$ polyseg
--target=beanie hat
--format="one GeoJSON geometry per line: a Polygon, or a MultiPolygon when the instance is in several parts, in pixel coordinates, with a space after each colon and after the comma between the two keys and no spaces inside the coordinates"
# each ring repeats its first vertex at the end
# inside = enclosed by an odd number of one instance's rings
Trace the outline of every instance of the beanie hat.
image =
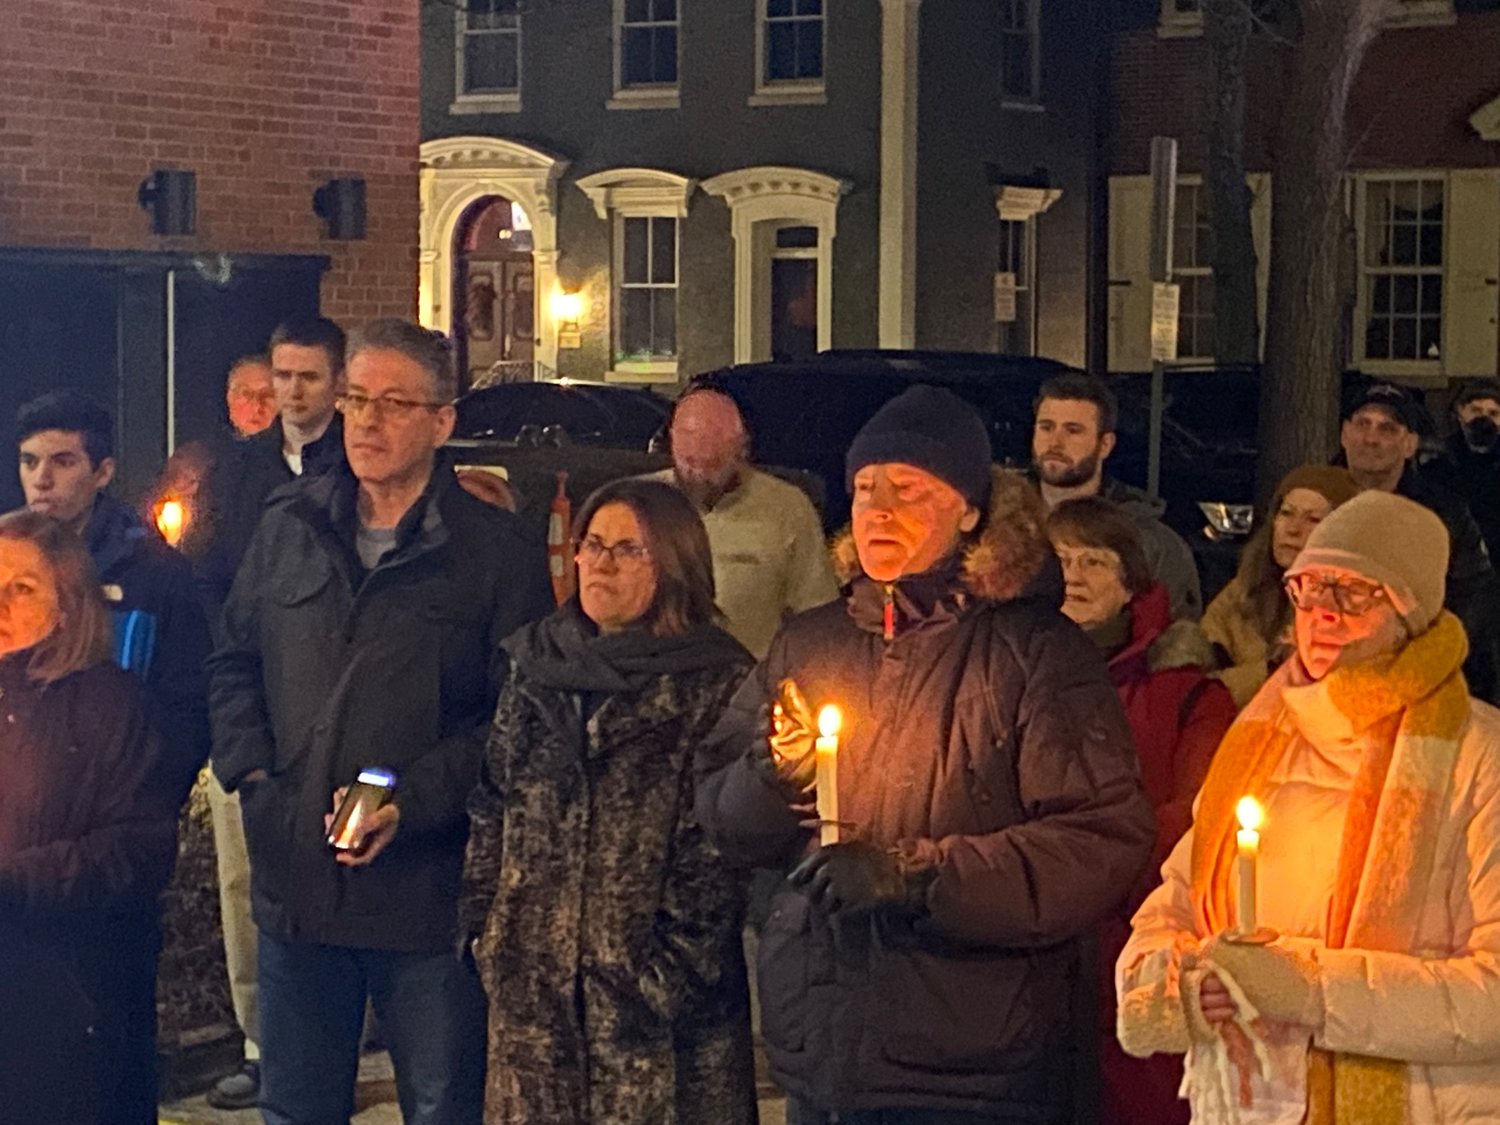
{"type": "Polygon", "coordinates": [[[1464,381],[1453,403],[1456,408],[1478,400],[1489,399],[1500,403],[1500,381],[1492,378],[1477,378],[1464,381]]]}
{"type": "Polygon", "coordinates": [[[1284,500],[1291,491],[1298,489],[1310,490],[1320,495],[1335,509],[1352,499],[1359,493],[1359,488],[1345,467],[1313,464],[1301,466],[1288,473],[1278,486],[1275,495],[1278,500],[1284,500]]]}
{"type": "Polygon", "coordinates": [[[857,434],[846,456],[846,484],[852,493],[853,479],[860,469],[872,464],[902,463],[915,466],[945,481],[982,513],[987,509],[991,482],[992,451],[986,427],[976,411],[955,394],[940,388],[918,383],[883,405],[857,434]]]}
{"type": "Polygon", "coordinates": [[[1449,553],[1449,533],[1440,518],[1427,507],[1395,494],[1369,489],[1338,508],[1316,526],[1300,554],[1286,573],[1289,577],[1317,567],[1337,567],[1354,571],[1388,588],[1395,608],[1415,637],[1425,631],[1443,608],[1449,553]]]}

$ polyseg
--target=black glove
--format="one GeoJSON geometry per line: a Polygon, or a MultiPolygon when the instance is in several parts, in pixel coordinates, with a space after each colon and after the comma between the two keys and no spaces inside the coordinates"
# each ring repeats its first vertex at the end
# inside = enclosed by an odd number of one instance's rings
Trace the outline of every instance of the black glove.
{"type": "Polygon", "coordinates": [[[769,752],[767,763],[778,780],[796,797],[806,796],[814,789],[816,778],[816,737],[815,720],[809,706],[794,680],[786,679],[779,686],[776,698],[770,707],[767,742],[769,752]]]}
{"type": "Polygon", "coordinates": [[[925,894],[925,880],[913,879],[913,873],[897,853],[862,842],[849,842],[820,847],[798,865],[787,878],[790,885],[803,889],[813,904],[829,912],[870,910],[886,907],[898,907],[917,911],[925,894]]]}

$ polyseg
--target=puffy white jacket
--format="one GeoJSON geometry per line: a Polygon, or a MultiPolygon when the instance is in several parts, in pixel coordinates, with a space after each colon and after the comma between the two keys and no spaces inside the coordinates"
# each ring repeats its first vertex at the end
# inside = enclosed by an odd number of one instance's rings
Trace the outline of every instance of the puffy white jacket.
{"type": "MultiPolygon", "coordinates": [[[[1421,909],[1416,948],[1400,952],[1322,948],[1322,924],[1329,885],[1321,875],[1332,867],[1308,862],[1307,848],[1271,848],[1272,818],[1268,816],[1260,869],[1261,919],[1293,937],[1313,938],[1323,978],[1326,1017],[1312,1041],[1331,1051],[1400,1059],[1410,1062],[1410,1125],[1493,1125],[1500,1122],[1500,711],[1476,700],[1462,739],[1449,800],[1450,814],[1438,828],[1437,866],[1421,909]]],[[[1120,996],[1158,976],[1176,937],[1185,933],[1200,941],[1210,935],[1196,934],[1189,894],[1192,830],[1162,866],[1163,881],[1132,919],[1133,933],[1117,964],[1116,985],[1120,996]]],[[[1320,819],[1315,796],[1347,762],[1351,747],[1312,715],[1297,715],[1298,734],[1286,758],[1304,763],[1273,778],[1284,787],[1267,800],[1275,822],[1298,831],[1297,802],[1307,801],[1305,828],[1320,819]]],[[[1241,1116],[1242,1125],[1278,1125],[1288,1119],[1285,1088],[1241,1116]]],[[[1336,850],[1338,836],[1319,829],[1329,850],[1336,850]]]]}

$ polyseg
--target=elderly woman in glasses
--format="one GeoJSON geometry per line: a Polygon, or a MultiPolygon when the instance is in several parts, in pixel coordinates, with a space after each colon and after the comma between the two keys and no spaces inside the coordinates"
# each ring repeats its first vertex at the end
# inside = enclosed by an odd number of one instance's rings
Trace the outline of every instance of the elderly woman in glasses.
{"type": "Polygon", "coordinates": [[[1131,1053],[1185,1053],[1192,1121],[1250,1125],[1453,1125],[1500,1120],[1500,713],[1471,699],[1460,669],[1468,648],[1463,628],[1442,606],[1449,543],[1443,525],[1429,510],[1396,495],[1368,490],[1323,519],[1287,572],[1296,652],[1266,683],[1224,738],[1203,787],[1192,827],[1163,867],[1163,882],[1133,918],[1133,934],[1117,965],[1120,1041],[1131,1053]],[[1263,807],[1255,884],[1238,876],[1254,841],[1237,842],[1236,808],[1248,796],[1263,807]]]}
{"type": "Polygon", "coordinates": [[[740,936],[744,913],[743,889],[693,819],[692,756],[751,667],[751,657],[719,626],[707,532],[687,500],[669,484],[634,479],[608,485],[588,498],[576,521],[578,593],[552,616],[506,641],[512,670],[499,702],[479,787],[470,802],[471,829],[460,918],[490,1001],[486,1120],[497,1125],[740,1125],[756,1119],[747,986],[740,936]]]}

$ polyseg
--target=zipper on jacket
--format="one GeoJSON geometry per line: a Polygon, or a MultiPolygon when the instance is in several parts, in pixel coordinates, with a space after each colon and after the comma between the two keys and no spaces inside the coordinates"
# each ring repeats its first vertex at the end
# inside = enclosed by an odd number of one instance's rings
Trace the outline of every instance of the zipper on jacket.
{"type": "Polygon", "coordinates": [[[883,584],[883,640],[888,643],[894,640],[895,634],[895,617],[894,584],[883,584]]]}

